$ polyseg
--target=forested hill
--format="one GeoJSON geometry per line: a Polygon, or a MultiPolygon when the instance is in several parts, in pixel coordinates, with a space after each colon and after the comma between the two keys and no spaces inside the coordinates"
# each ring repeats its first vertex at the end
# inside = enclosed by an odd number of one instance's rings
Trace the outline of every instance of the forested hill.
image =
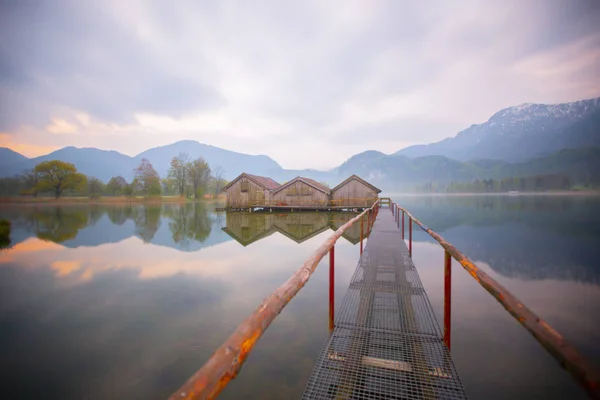
{"type": "Polygon", "coordinates": [[[506,178],[511,177],[530,177],[538,175],[563,174],[569,179],[569,186],[579,185],[594,186],[600,186],[600,148],[584,148],[563,150],[548,156],[538,158],[524,162],[516,163],[494,160],[477,160],[469,162],[465,162],[454,160],[441,156],[429,156],[413,158],[399,155],[386,155],[382,153],[367,152],[353,157],[337,169],[338,175],[343,176],[355,173],[385,189],[392,190],[410,190],[425,183],[432,183],[469,182],[477,180],[506,178]]]}

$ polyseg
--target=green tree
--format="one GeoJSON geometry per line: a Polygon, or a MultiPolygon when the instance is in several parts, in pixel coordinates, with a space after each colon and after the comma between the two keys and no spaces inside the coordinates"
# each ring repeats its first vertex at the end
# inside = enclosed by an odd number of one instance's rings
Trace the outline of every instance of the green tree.
{"type": "Polygon", "coordinates": [[[118,177],[112,177],[109,181],[106,186],[106,191],[112,195],[114,196],[123,192],[127,184],[126,180],[122,177],[120,176],[116,176],[118,177]]]}
{"type": "Polygon", "coordinates": [[[138,182],[140,193],[146,196],[153,196],[161,194],[161,189],[160,178],[157,172],[153,167],[149,160],[144,158],[141,161],[140,165],[134,170],[135,174],[134,182],[138,182]]]}
{"type": "Polygon", "coordinates": [[[0,178],[0,196],[10,196],[20,194],[26,194],[21,191],[22,184],[20,175],[14,177],[0,178]]]}
{"type": "Polygon", "coordinates": [[[39,191],[49,191],[53,193],[55,198],[59,198],[65,190],[70,189],[77,190],[83,188],[86,182],[86,176],[78,172],[73,164],[57,160],[50,161],[46,161],[36,165],[35,170],[40,176],[37,187],[39,191]]]}
{"type": "Polygon", "coordinates": [[[195,198],[199,198],[199,192],[204,189],[205,189],[210,177],[210,173],[211,171],[207,162],[201,157],[188,163],[186,167],[187,171],[187,175],[190,185],[193,189],[193,193],[195,198]]]}
{"type": "Polygon", "coordinates": [[[131,197],[133,194],[134,193],[133,188],[133,184],[127,184],[123,189],[123,194],[128,197],[131,197]]]}
{"type": "Polygon", "coordinates": [[[180,153],[178,156],[173,158],[171,162],[171,166],[169,170],[168,176],[174,180],[178,192],[180,196],[184,196],[185,188],[188,178],[187,174],[188,172],[189,156],[185,153],[180,153]]]}
{"type": "Polygon", "coordinates": [[[88,184],[87,185],[87,195],[91,198],[97,198],[101,196],[105,189],[105,185],[104,184],[100,179],[93,177],[88,177],[87,180],[88,184]]]}

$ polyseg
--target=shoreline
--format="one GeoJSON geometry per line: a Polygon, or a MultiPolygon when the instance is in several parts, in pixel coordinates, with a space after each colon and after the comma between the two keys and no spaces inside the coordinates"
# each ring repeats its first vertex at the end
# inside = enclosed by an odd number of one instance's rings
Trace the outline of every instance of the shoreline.
{"type": "Polygon", "coordinates": [[[116,196],[114,197],[101,197],[92,199],[87,197],[65,197],[57,199],[50,197],[27,198],[9,197],[0,197],[0,204],[21,205],[87,205],[110,204],[118,204],[122,205],[129,204],[181,204],[198,202],[207,203],[220,203],[224,201],[223,199],[190,199],[183,197],[176,196],[162,197],[151,197],[147,198],[141,197],[133,197],[129,198],[124,196],[116,196]]]}
{"type": "Polygon", "coordinates": [[[532,196],[600,196],[600,190],[595,191],[567,191],[545,192],[521,192],[513,194],[507,192],[471,193],[467,192],[459,193],[395,193],[387,194],[383,197],[404,196],[504,196],[509,197],[532,196]]]}

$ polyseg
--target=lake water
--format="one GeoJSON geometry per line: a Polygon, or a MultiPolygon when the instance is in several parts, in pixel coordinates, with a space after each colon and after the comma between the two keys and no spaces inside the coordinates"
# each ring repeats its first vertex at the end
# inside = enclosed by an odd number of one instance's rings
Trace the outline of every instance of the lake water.
{"type": "MultiPolygon", "coordinates": [[[[250,214],[213,212],[210,205],[198,204],[147,206],[137,205],[1,206],[0,217],[13,221],[12,248],[0,252],[0,397],[26,399],[164,399],[180,386],[271,292],[287,279],[327,236],[351,216],[338,213],[250,214]]],[[[394,199],[451,242],[566,337],[596,365],[600,364],[600,199],[592,197],[544,196],[399,196],[394,199]]],[[[585,398],[585,394],[519,323],[515,320],[457,264],[453,262],[452,356],[470,398],[585,398]]],[[[222,393],[221,398],[299,398],[328,334],[328,267],[325,259],[308,283],[277,318],[258,343],[237,378],[222,393]]],[[[427,234],[414,229],[413,258],[441,325],[443,298],[443,250],[427,234]]],[[[351,231],[337,243],[335,301],[340,304],[358,259],[360,231],[351,231]]]]}

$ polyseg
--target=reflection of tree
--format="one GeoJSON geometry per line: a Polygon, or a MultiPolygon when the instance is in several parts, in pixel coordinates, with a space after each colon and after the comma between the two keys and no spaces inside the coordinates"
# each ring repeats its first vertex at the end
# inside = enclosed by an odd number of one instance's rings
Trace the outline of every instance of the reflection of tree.
{"type": "Polygon", "coordinates": [[[90,220],[89,215],[89,208],[71,207],[58,207],[47,207],[35,208],[31,216],[37,221],[36,228],[37,237],[41,239],[60,243],[75,238],[80,230],[88,225],[90,220]]]}
{"type": "Polygon", "coordinates": [[[160,225],[161,207],[160,205],[148,205],[140,207],[133,207],[133,219],[136,227],[135,232],[146,243],[150,242],[154,236],[160,225]]]}
{"type": "Polygon", "coordinates": [[[113,224],[121,226],[132,216],[132,209],[131,205],[127,206],[116,205],[106,209],[108,217],[113,224]]]}
{"type": "MultiPolygon", "coordinates": [[[[596,283],[600,281],[600,270],[596,267],[600,249],[596,244],[600,236],[600,217],[597,198],[581,196],[520,196],[488,196],[400,197],[395,199],[429,227],[440,234],[470,258],[488,263],[492,269],[504,276],[522,279],[550,279],[571,280],[596,283]]],[[[413,233],[418,241],[434,241],[427,234],[417,229],[413,233]]]]}
{"type": "Polygon", "coordinates": [[[189,245],[189,240],[194,240],[202,243],[210,235],[211,229],[211,221],[208,216],[206,209],[203,204],[194,202],[195,203],[187,203],[183,205],[177,205],[171,206],[166,210],[165,215],[172,219],[169,223],[169,228],[172,234],[173,241],[178,244],[185,246],[189,245]]]}
{"type": "Polygon", "coordinates": [[[105,207],[103,207],[99,205],[92,205],[90,206],[89,215],[89,225],[95,225],[99,219],[103,216],[106,211],[105,207]]]}

